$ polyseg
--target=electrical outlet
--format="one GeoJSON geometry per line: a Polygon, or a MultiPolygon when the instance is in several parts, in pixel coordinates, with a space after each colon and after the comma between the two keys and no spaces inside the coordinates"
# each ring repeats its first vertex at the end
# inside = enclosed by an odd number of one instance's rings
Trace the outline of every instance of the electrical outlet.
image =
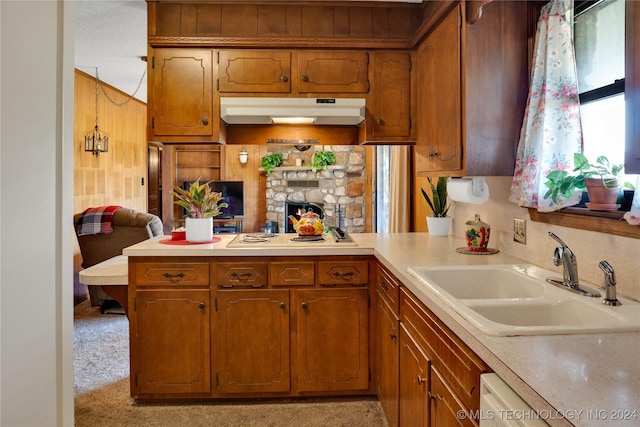
{"type": "Polygon", "coordinates": [[[526,220],[519,218],[514,218],[513,239],[514,241],[519,243],[526,244],[526,220]]]}

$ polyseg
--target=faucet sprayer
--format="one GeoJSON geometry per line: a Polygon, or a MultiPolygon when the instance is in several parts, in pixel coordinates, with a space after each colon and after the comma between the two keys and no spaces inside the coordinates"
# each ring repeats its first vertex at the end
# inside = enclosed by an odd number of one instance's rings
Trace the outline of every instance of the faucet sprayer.
{"type": "Polygon", "coordinates": [[[599,266],[605,274],[605,285],[606,295],[602,302],[604,305],[618,306],[622,304],[616,297],[616,277],[613,268],[607,261],[603,260],[604,261],[600,261],[599,266]]]}

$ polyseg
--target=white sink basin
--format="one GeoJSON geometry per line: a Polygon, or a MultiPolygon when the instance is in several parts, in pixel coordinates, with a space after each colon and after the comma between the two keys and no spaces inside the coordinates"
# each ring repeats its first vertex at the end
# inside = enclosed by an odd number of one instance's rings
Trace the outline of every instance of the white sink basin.
{"type": "Polygon", "coordinates": [[[597,298],[585,297],[546,283],[546,277],[558,277],[558,273],[549,271],[530,265],[497,265],[492,266],[410,267],[408,271],[445,303],[486,334],[502,336],[592,333],[640,331],[640,303],[620,298],[624,304],[614,307],[601,304],[602,297],[597,298]]]}
{"type": "Polygon", "coordinates": [[[471,267],[438,268],[420,267],[413,267],[408,270],[417,278],[428,281],[433,286],[445,291],[453,297],[459,299],[503,299],[526,298],[537,298],[543,296],[546,286],[541,281],[526,274],[521,267],[509,265],[487,268],[483,266],[471,267]]]}

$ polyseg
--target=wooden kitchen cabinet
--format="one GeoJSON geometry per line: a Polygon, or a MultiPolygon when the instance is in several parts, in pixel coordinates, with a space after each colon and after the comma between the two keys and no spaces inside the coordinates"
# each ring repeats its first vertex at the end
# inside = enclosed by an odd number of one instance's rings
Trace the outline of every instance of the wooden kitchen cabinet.
{"type": "Polygon", "coordinates": [[[418,47],[416,55],[417,69],[417,96],[420,101],[417,107],[416,171],[418,176],[442,175],[449,176],[475,175],[486,176],[508,176],[513,174],[516,147],[518,142],[527,96],[529,74],[528,65],[527,2],[491,2],[483,5],[481,17],[472,22],[468,22],[464,3],[451,8],[418,47]]]}
{"type": "Polygon", "coordinates": [[[174,48],[158,48],[150,50],[151,59],[148,68],[148,90],[150,95],[148,101],[148,140],[168,142],[177,137],[180,141],[189,136],[193,141],[216,141],[219,131],[219,109],[213,100],[213,49],[174,48]]]}
{"type": "Polygon", "coordinates": [[[219,50],[218,55],[218,92],[223,93],[291,93],[291,52],[278,50],[246,50],[219,50]]]}
{"type": "Polygon", "coordinates": [[[131,392],[133,398],[142,398],[168,394],[196,396],[211,392],[210,357],[210,338],[209,305],[210,297],[208,289],[179,289],[145,289],[136,291],[133,298],[134,316],[129,317],[134,320],[131,325],[131,355],[131,392]]]}
{"type": "Polygon", "coordinates": [[[431,367],[431,400],[430,398],[431,425],[437,427],[452,427],[456,426],[463,427],[468,427],[477,426],[473,416],[468,416],[460,417],[461,411],[468,413],[463,404],[458,400],[453,392],[447,385],[440,374],[437,368],[431,367]]]}
{"type": "Polygon", "coordinates": [[[334,288],[336,289],[297,289],[297,358],[298,362],[297,383],[300,391],[318,391],[367,390],[369,386],[369,359],[368,342],[369,322],[368,289],[334,288]]]}
{"type": "Polygon", "coordinates": [[[399,352],[399,394],[400,398],[399,415],[399,426],[425,426],[429,425],[429,389],[430,361],[427,356],[402,323],[400,327],[399,341],[400,345],[399,352]]]}
{"type": "Polygon", "coordinates": [[[399,284],[387,270],[379,264],[377,268],[375,321],[376,359],[375,357],[377,395],[386,417],[389,427],[395,427],[399,425],[399,342],[400,330],[398,305],[399,289],[399,284]]]}
{"type": "Polygon", "coordinates": [[[368,53],[363,51],[333,50],[328,51],[308,50],[260,50],[238,49],[236,50],[220,50],[218,54],[218,91],[222,93],[325,94],[365,93],[369,90],[368,69],[368,53]]]}
{"type": "Polygon", "coordinates": [[[165,259],[161,261],[146,259],[129,265],[130,284],[129,289],[131,360],[131,394],[133,398],[142,399],[175,396],[202,397],[211,393],[211,362],[210,351],[211,331],[210,314],[209,263],[206,259],[191,257],[187,260],[165,259]]]}
{"type": "Polygon", "coordinates": [[[278,289],[250,289],[228,290],[218,290],[216,298],[217,324],[215,336],[218,368],[216,375],[219,392],[225,394],[229,393],[286,392],[290,391],[290,333],[289,324],[290,314],[289,291],[278,289]]]}
{"type": "Polygon", "coordinates": [[[432,400],[437,399],[428,407],[432,408],[444,399],[446,403],[440,403],[441,410],[430,413],[431,426],[449,426],[451,408],[458,406],[465,411],[467,419],[479,409],[480,375],[490,370],[485,363],[474,353],[430,311],[406,289],[400,287],[400,317],[401,321],[400,346],[400,412],[401,426],[404,418],[403,410],[414,416],[416,410],[411,403],[417,400],[417,391],[410,385],[412,380],[420,382],[417,378],[418,374],[422,380],[428,377],[431,381],[426,381],[428,394],[432,400]],[[420,360],[419,354],[411,348],[411,340],[428,361],[428,366],[423,363],[418,370],[413,359],[420,360]],[[438,380],[443,384],[434,390],[434,372],[438,373],[438,380]],[[406,388],[409,397],[402,396],[406,388]],[[410,372],[405,371],[406,366],[412,367],[410,372]],[[404,359],[402,345],[406,346],[404,359]],[[436,420],[445,420],[439,425],[436,420]]]}
{"type": "Polygon", "coordinates": [[[415,135],[412,116],[413,109],[411,93],[412,85],[412,57],[410,52],[397,51],[372,51],[370,55],[370,71],[371,91],[368,97],[368,109],[366,142],[386,142],[390,144],[397,142],[406,144],[407,140],[415,139],[415,135]]]}
{"type": "Polygon", "coordinates": [[[364,51],[332,50],[299,50],[297,54],[297,85],[299,93],[365,93],[369,90],[368,67],[368,53],[364,51]]]}

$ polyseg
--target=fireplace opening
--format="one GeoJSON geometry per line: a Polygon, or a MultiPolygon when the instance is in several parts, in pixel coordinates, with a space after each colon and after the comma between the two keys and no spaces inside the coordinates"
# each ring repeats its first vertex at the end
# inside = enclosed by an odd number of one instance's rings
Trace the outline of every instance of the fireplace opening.
{"type": "Polygon", "coordinates": [[[285,212],[286,232],[289,233],[295,232],[292,221],[289,219],[289,215],[292,215],[298,218],[303,214],[310,210],[316,213],[322,217],[322,211],[323,203],[317,203],[313,204],[302,202],[285,202],[285,212]]]}

